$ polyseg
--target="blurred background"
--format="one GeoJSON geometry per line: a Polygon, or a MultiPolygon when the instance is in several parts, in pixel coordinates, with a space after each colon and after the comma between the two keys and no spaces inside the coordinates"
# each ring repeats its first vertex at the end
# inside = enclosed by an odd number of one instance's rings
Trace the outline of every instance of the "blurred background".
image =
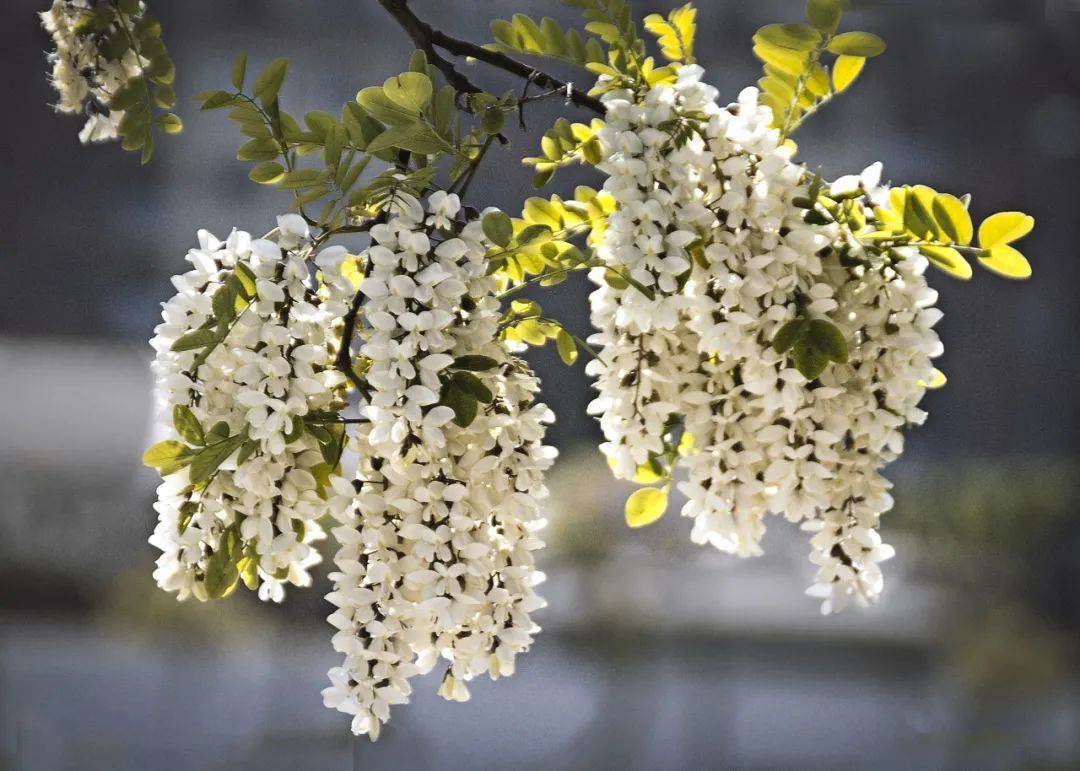
{"type": "MultiPolygon", "coordinates": [[[[179,604],[152,586],[153,473],[138,463],[150,430],[149,336],[197,229],[267,231],[288,199],[247,182],[248,164],[232,160],[241,138],[222,113],[198,114],[188,97],[226,84],[232,56],[246,49],[255,68],[280,55],[292,60],[282,98],[290,112],[338,108],[357,91],[405,68],[412,46],[372,0],[196,0],[152,3],[176,63],[185,133],[162,140],[148,168],[115,146],[79,147],[79,120],[52,114],[44,53],[48,43],[34,16],[46,0],[4,0],[5,118],[0,252],[8,281],[0,316],[0,769],[308,769],[385,768],[1080,769],[1080,418],[1080,273],[1077,255],[1080,163],[1080,0],[891,0],[856,2],[845,25],[881,33],[891,50],[871,64],[851,93],[813,119],[800,134],[801,157],[833,177],[882,159],[889,179],[973,195],[978,213],[1019,208],[1039,221],[1025,248],[1036,276],[1018,285],[979,271],[967,286],[934,272],[942,297],[948,388],[927,395],[930,423],[910,435],[905,458],[891,469],[898,507],[885,518],[886,539],[899,547],[880,606],[824,619],[803,592],[812,575],[803,535],[778,520],[767,537],[767,557],[745,562],[689,544],[690,523],[672,514],[646,531],[630,532],[621,521],[626,488],[610,481],[586,407],[592,395],[580,367],[568,372],[548,350],[533,356],[559,420],[552,434],[564,457],[552,479],[550,546],[541,556],[550,607],[536,615],[545,630],[510,680],[477,683],[465,706],[436,698],[437,679],[418,682],[412,705],[398,709],[377,745],[350,737],[346,716],[323,709],[319,692],[333,663],[323,583],[273,608],[239,595],[220,605],[179,604]]],[[[764,23],[802,20],[802,0],[701,0],[697,55],[728,99],[759,77],[749,38],[764,23]]],[[[419,15],[451,33],[482,42],[491,19],[524,12],[572,23],[575,15],[552,0],[413,0],[419,15]]],[[[530,132],[481,171],[473,200],[483,206],[530,195],[529,174],[514,159],[530,153],[562,105],[544,103],[528,109],[530,132]]],[[[585,334],[588,285],[578,277],[544,305],[585,334]]],[[[496,92],[521,84],[476,66],[471,76],[496,92]]],[[[554,189],[597,181],[584,171],[561,174],[554,189]]],[[[640,15],[674,4],[638,1],[640,15]]]]}

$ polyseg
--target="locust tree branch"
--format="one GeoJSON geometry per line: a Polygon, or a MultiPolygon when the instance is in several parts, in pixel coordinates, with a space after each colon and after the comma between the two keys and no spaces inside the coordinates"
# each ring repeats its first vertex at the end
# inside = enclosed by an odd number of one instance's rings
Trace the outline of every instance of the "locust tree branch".
{"type": "Polygon", "coordinates": [[[417,48],[425,52],[431,62],[460,94],[476,93],[481,90],[435,49],[441,49],[455,56],[470,57],[553,91],[566,91],[569,102],[602,115],[604,111],[602,103],[597,99],[544,72],[516,60],[498,51],[493,51],[473,43],[453,37],[433,28],[417,16],[408,5],[408,0],[379,0],[380,4],[408,34],[417,48]]]}

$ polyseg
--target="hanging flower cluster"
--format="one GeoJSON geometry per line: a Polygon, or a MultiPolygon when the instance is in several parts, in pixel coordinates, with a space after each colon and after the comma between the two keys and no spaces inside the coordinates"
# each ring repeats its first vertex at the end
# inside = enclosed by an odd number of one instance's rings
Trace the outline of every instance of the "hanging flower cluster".
{"type": "MultiPolygon", "coordinates": [[[[57,110],[67,113],[86,112],[87,120],[78,138],[84,143],[117,138],[117,128],[123,117],[123,111],[110,111],[108,107],[112,95],[140,73],[140,63],[134,50],[129,49],[119,57],[111,57],[100,49],[98,40],[84,20],[93,8],[87,0],[55,0],[51,8],[40,14],[44,28],[52,37],[56,49],[48,56],[53,66],[52,81],[59,95],[57,110]]],[[[118,23],[130,24],[130,20],[124,13],[118,23]]]]}
{"type": "Polygon", "coordinates": [[[318,424],[318,416],[335,412],[342,406],[342,374],[333,367],[338,323],[345,309],[317,297],[312,290],[305,224],[297,215],[282,216],[276,242],[235,230],[224,242],[204,231],[199,233],[200,246],[187,254],[193,270],[173,279],[178,293],[166,304],[152,344],[158,354],[154,366],[163,420],[175,437],[152,448],[152,460],[164,473],[157,505],[160,520],[151,541],[162,553],[154,575],[162,589],[205,600],[227,595],[240,578],[264,600],[281,601],[285,584],[310,585],[309,568],[320,560],[312,544],[325,536],[318,520],[325,512],[325,486],[337,463],[343,436],[339,426],[318,424]]]}
{"type": "Polygon", "coordinates": [[[516,654],[527,649],[537,628],[529,614],[544,604],[532,589],[543,577],[535,570],[531,552],[542,545],[536,534],[542,523],[539,506],[546,494],[542,473],[553,463],[554,450],[543,445],[545,426],[554,417],[544,405],[532,403],[539,384],[528,369],[499,338],[498,280],[486,275],[487,243],[478,220],[459,224],[457,195],[434,194],[427,219],[416,199],[401,195],[388,222],[372,229],[373,244],[361,257],[370,267],[360,289],[368,299],[361,357],[369,363],[364,374],[371,390],[355,445],[360,457],[358,477],[351,485],[343,480],[333,535],[342,546],[335,558],[334,590],[327,598],[338,607],[329,620],[337,629],[333,647],[346,656],[343,665],[330,671],[331,686],[324,691],[325,704],[354,716],[353,732],[377,737],[391,705],[408,701],[410,676],[429,671],[441,657],[449,662],[438,694],[461,702],[469,697],[465,682],[485,673],[494,678],[513,673],[516,654]]]}
{"type": "MultiPolygon", "coordinates": [[[[673,82],[656,85],[641,99],[618,89],[605,95],[606,125],[598,134],[604,153],[605,189],[620,202],[599,247],[592,306],[600,357],[589,365],[601,394],[594,403],[607,441],[603,446],[618,477],[665,481],[664,490],[643,490],[633,505],[662,514],[677,455],[685,455],[684,515],[694,519],[693,539],[742,556],[759,554],[766,513],[780,514],[814,532],[812,560],[821,567],[812,593],[825,598],[825,611],[876,598],[883,584],[877,563],[892,554],[877,533],[878,517],[892,505],[879,469],[902,448],[901,429],[924,418],[916,406],[934,372],[929,359],[942,351],[932,327],[941,315],[922,275],[928,261],[908,247],[885,252],[864,249],[845,223],[807,215],[813,180],[791,157],[756,89],[744,90],[737,104],[721,110],[714,89],[701,83],[701,67],[682,66],[673,82]]],[[[879,166],[828,191],[855,203],[872,219],[874,204],[889,206],[889,191],[879,186],[879,166]]]]}
{"type": "Polygon", "coordinates": [[[122,139],[125,150],[142,150],[144,163],[153,151],[152,125],[170,134],[182,130],[182,122],[175,114],[164,112],[154,119],[154,111],[171,109],[175,104],[175,93],[172,87],[175,71],[161,37],[160,23],[146,13],[146,5],[138,0],[55,0],[49,10],[40,13],[42,25],[53,41],[53,49],[47,56],[52,66],[51,81],[59,96],[56,108],[60,113],[85,114],[86,121],[78,136],[82,143],[122,139]]]}

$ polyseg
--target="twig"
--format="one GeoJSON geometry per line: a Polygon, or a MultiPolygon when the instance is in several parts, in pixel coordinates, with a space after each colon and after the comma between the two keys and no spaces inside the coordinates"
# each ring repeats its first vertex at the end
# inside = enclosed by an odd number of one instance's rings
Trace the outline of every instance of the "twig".
{"type": "Polygon", "coordinates": [[[459,93],[477,93],[480,89],[459,72],[453,65],[433,49],[440,48],[455,56],[470,57],[507,72],[535,83],[541,87],[552,90],[565,90],[571,102],[600,114],[605,112],[603,105],[599,100],[542,71],[515,60],[500,52],[490,50],[470,42],[453,37],[433,28],[416,16],[408,6],[408,0],[379,0],[380,5],[390,14],[408,34],[418,48],[423,51],[459,93]]]}
{"type": "Polygon", "coordinates": [[[367,390],[366,385],[353,369],[352,352],[352,342],[359,313],[363,300],[363,294],[358,291],[354,296],[348,312],[345,316],[341,340],[335,363],[338,368],[361,394],[367,390]]]}

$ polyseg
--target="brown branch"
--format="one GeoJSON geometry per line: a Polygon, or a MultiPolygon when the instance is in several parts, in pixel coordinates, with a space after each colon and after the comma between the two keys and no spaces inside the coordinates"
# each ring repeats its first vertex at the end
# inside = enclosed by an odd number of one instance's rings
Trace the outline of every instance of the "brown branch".
{"type": "Polygon", "coordinates": [[[353,298],[350,308],[344,319],[344,325],[340,344],[335,363],[338,368],[362,395],[367,391],[367,386],[359,377],[353,368],[352,351],[352,342],[359,313],[363,300],[363,294],[358,291],[353,298]]]}
{"type": "Polygon", "coordinates": [[[600,101],[544,72],[517,61],[502,53],[453,37],[433,28],[418,18],[408,6],[408,0],[379,0],[380,5],[388,12],[409,35],[416,47],[424,52],[452,86],[460,93],[477,93],[480,89],[456,69],[454,65],[436,52],[434,48],[440,48],[455,56],[470,57],[554,91],[565,90],[571,103],[601,114],[605,112],[603,105],[600,101]]]}

